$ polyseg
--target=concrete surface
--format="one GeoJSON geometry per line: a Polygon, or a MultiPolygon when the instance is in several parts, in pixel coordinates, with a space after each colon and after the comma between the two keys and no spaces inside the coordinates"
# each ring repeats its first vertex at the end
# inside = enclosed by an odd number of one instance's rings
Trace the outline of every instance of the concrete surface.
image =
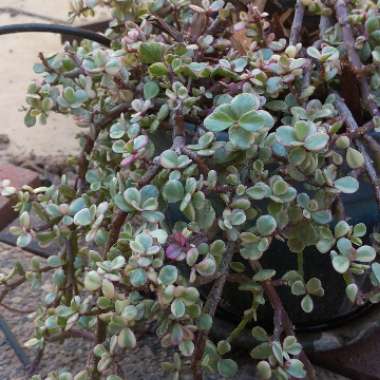
{"type": "MultiPolygon", "coordinates": [[[[38,156],[59,155],[78,152],[78,145],[75,137],[77,130],[70,118],[60,115],[52,115],[45,126],[40,125],[32,128],[26,128],[23,122],[24,112],[20,112],[21,105],[25,105],[25,96],[27,87],[32,80],[38,77],[32,70],[33,64],[39,61],[37,57],[39,52],[48,53],[59,51],[62,47],[59,35],[39,33],[26,33],[0,36],[0,135],[8,135],[9,143],[0,145],[0,157],[34,154],[38,156]],[[56,140],[57,144],[51,143],[56,140]]],[[[0,0],[0,25],[29,22],[47,22],[51,19],[56,22],[66,22],[69,6],[69,0],[0,0]]],[[[102,19],[106,18],[106,14],[103,10],[96,19],[102,19]]],[[[77,24],[83,23],[84,20],[79,20],[77,24]]]]}

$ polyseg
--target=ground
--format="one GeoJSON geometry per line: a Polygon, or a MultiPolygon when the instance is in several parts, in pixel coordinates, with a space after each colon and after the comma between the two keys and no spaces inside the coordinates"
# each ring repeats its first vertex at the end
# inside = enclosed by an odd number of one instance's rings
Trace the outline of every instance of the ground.
{"type": "MultiPolygon", "coordinates": [[[[153,333],[149,333],[140,340],[138,347],[129,354],[122,363],[126,376],[125,380],[168,380],[168,376],[160,370],[160,362],[170,359],[170,353],[162,349],[153,333]]],[[[62,345],[58,343],[49,343],[49,349],[45,352],[38,372],[45,376],[55,368],[65,368],[74,372],[78,371],[85,366],[88,349],[88,343],[79,339],[69,339],[62,345]]],[[[0,380],[24,380],[28,378],[18,358],[5,339],[0,335],[0,380]]],[[[33,313],[17,315],[1,308],[0,313],[16,336],[20,343],[25,342],[30,336],[33,330],[33,313]]],[[[27,310],[37,303],[41,296],[40,292],[32,290],[29,286],[21,286],[6,300],[6,305],[17,309],[27,310]]],[[[0,258],[1,272],[11,268],[17,261],[27,266],[33,256],[23,250],[0,243],[0,258]]],[[[240,359],[242,363],[242,370],[234,380],[255,380],[253,373],[254,369],[252,365],[246,363],[247,359],[242,355],[240,359]]],[[[317,380],[346,380],[341,377],[324,370],[318,369],[317,380]]],[[[36,353],[30,350],[25,350],[32,360],[36,353]]],[[[219,377],[211,377],[206,380],[215,380],[219,377]]]]}
{"type": "MultiPolygon", "coordinates": [[[[23,124],[23,114],[20,109],[24,102],[27,85],[37,76],[32,71],[32,66],[37,60],[37,54],[42,51],[46,54],[57,51],[61,48],[60,37],[56,35],[34,34],[19,34],[15,35],[0,36],[0,86],[1,90],[0,95],[0,163],[9,161],[44,172],[44,167],[50,171],[58,168],[66,155],[77,152],[77,143],[74,137],[78,131],[71,120],[63,116],[51,116],[47,125],[27,129],[23,124]]],[[[55,21],[62,22],[66,20],[69,0],[56,1],[36,0],[0,0],[0,25],[15,23],[55,21]]],[[[161,348],[152,333],[142,339],[138,347],[123,361],[123,367],[129,380],[161,380],[169,378],[161,372],[159,363],[167,358],[169,353],[161,348]]],[[[61,367],[76,371],[85,364],[87,348],[85,341],[71,339],[62,344],[52,344],[44,355],[39,371],[44,375],[54,368],[61,367]]],[[[7,342],[0,333],[0,380],[20,380],[28,378],[21,364],[7,342]]],[[[28,339],[33,330],[33,314],[15,315],[1,308],[1,315],[7,322],[21,343],[28,339]]],[[[25,286],[18,289],[7,302],[9,306],[26,310],[37,303],[41,295],[29,287],[25,286]]],[[[27,265],[32,256],[19,249],[0,243],[0,267],[3,272],[18,260],[27,265]]],[[[253,368],[249,365],[245,365],[236,380],[254,380],[253,368]]],[[[324,371],[318,370],[317,380],[344,379],[324,371]]],[[[27,351],[28,355],[33,358],[35,352],[27,351]]],[[[104,12],[99,18],[105,18],[104,12]]]]}

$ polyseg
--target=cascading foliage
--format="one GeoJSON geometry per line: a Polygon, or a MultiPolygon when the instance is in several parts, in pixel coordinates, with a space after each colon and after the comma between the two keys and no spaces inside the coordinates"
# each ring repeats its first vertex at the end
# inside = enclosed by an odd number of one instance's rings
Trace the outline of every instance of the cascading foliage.
{"type": "Polygon", "coordinates": [[[58,245],[57,253],[44,262],[33,260],[28,270],[18,263],[12,271],[0,276],[1,302],[6,304],[5,295],[25,281],[37,286],[49,281],[50,289],[37,309],[34,336],[25,344],[43,352],[50,342],[79,336],[93,342],[86,366],[76,375],[56,370],[47,379],[100,379],[117,380],[126,378],[117,363],[139,344],[138,335],[148,326],[153,326],[163,346],[175,348],[173,361],[163,365],[177,379],[189,372],[198,380],[208,373],[218,373],[219,378],[234,377],[239,366],[231,357],[232,342],[259,315],[263,303],[271,304],[274,312],[273,332],[256,325],[251,332],[258,343],[251,352],[260,379],[316,378],[297,338],[276,288],[287,286],[307,314],[312,312],[315,299],[330,291],[317,277],[305,278],[303,252],[314,245],[321,255],[329,255],[337,276],[346,282],[346,295],[353,304],[380,301],[380,265],[376,261],[380,234],[374,233],[369,241],[365,224],[349,225],[340,196],[357,192],[360,181],[370,181],[380,202],[379,180],[370,155],[380,149],[368,132],[380,127],[380,18],[378,1],[345,1],[297,0],[285,17],[277,17],[286,11],[267,1],[127,0],[74,0],[71,16],[92,15],[98,6],[110,7],[113,17],[106,34],[112,41],[111,49],[90,41],[65,45],[61,52],[41,58],[34,70],[41,78],[28,87],[26,125],[45,124],[51,112],[71,115],[84,133],[80,137],[82,154],[70,162],[77,175],[68,174],[50,186],[17,190],[7,181],[2,182],[1,192],[15,200],[21,226],[11,228],[21,248],[36,239],[41,246],[58,245]],[[209,337],[225,284],[232,281],[251,294],[252,304],[233,331],[218,342],[209,337]],[[276,239],[285,242],[299,264],[280,278],[275,267],[264,267],[260,262],[276,239]],[[365,273],[371,279],[372,291],[361,290],[356,279],[365,273]],[[199,288],[208,284],[208,296],[200,296],[199,288]]]}

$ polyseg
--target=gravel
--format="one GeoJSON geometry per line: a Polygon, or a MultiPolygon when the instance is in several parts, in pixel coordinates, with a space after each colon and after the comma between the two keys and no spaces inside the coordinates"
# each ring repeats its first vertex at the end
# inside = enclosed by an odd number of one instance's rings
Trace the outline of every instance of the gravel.
{"type": "MultiPolygon", "coordinates": [[[[121,363],[123,369],[128,380],[168,380],[169,376],[160,370],[160,363],[171,358],[170,351],[161,348],[157,338],[149,332],[141,339],[137,348],[131,352],[121,363]]],[[[38,371],[41,375],[45,376],[51,371],[57,368],[64,368],[75,373],[86,365],[86,359],[89,348],[89,343],[80,339],[68,339],[61,343],[50,343],[40,364],[38,371]]],[[[6,340],[0,335],[0,380],[23,380],[29,378],[16,355],[6,340]]],[[[34,314],[14,314],[0,307],[1,315],[7,323],[21,344],[30,338],[33,332],[33,324],[34,314]]],[[[33,307],[40,300],[41,292],[33,289],[28,285],[22,285],[6,298],[6,305],[25,310],[33,307]]],[[[0,270],[4,272],[11,268],[18,261],[27,267],[33,255],[19,249],[0,243],[0,270]]],[[[246,359],[242,356],[241,370],[235,380],[254,380],[254,366],[246,363],[246,359]]],[[[317,380],[344,380],[344,378],[318,368],[317,380]]],[[[31,360],[36,356],[36,351],[24,349],[31,360]]],[[[206,380],[213,380],[220,379],[220,376],[212,376],[206,380]]]]}

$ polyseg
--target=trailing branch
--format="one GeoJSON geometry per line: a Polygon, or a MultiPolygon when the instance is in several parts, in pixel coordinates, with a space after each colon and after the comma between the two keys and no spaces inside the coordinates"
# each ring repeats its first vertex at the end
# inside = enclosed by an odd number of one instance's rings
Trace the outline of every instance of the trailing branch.
{"type": "MultiPolygon", "coordinates": [[[[290,319],[276,290],[270,280],[265,280],[261,284],[274,312],[274,339],[280,340],[282,333],[284,332],[288,335],[295,336],[295,332],[293,324],[290,319]]],[[[317,380],[314,368],[309,360],[303,350],[302,350],[299,356],[305,367],[309,380],[317,380]]],[[[262,270],[261,264],[257,261],[250,261],[250,265],[255,272],[262,270]]]]}
{"type": "MultiPolygon", "coordinates": [[[[213,317],[221,300],[224,287],[228,276],[229,266],[231,262],[237,246],[235,242],[229,242],[219,270],[219,277],[215,281],[209,293],[203,309],[203,312],[213,317]]],[[[195,345],[195,350],[192,359],[192,369],[194,380],[202,380],[203,378],[201,363],[206,344],[209,331],[202,331],[197,334],[195,345]]]]}
{"type": "Polygon", "coordinates": [[[201,173],[207,178],[207,177],[209,170],[208,166],[207,165],[201,157],[191,150],[185,147],[183,147],[182,150],[182,152],[190,158],[198,167],[201,173]]]}
{"type": "MultiPolygon", "coordinates": [[[[363,143],[357,140],[355,143],[358,149],[364,158],[366,171],[369,177],[374,190],[375,194],[379,207],[380,207],[380,184],[378,176],[372,162],[372,160],[367,151],[363,143]]],[[[350,133],[353,133],[358,130],[359,127],[350,110],[344,101],[339,95],[335,93],[336,100],[335,104],[340,114],[344,117],[344,121],[350,133]]]]}
{"type": "MultiPolygon", "coordinates": [[[[336,14],[339,22],[342,27],[343,37],[343,42],[347,52],[350,63],[352,64],[356,72],[363,72],[363,65],[359,56],[355,48],[355,39],[350,25],[347,8],[346,4],[344,0],[337,0],[335,6],[336,14]]],[[[366,77],[359,77],[358,80],[361,88],[362,98],[369,110],[372,116],[379,116],[380,112],[376,103],[370,90],[369,84],[366,77]]]]}
{"type": "Polygon", "coordinates": [[[297,0],[297,2],[295,8],[295,12],[292,25],[291,27],[289,41],[289,45],[296,45],[300,40],[303,21],[304,15],[304,7],[302,1],[303,0],[297,0]]]}
{"type": "Polygon", "coordinates": [[[79,158],[79,162],[78,177],[77,181],[76,186],[80,192],[83,192],[86,185],[85,180],[85,176],[88,169],[89,163],[89,157],[93,149],[94,149],[95,143],[99,135],[100,131],[107,127],[111,123],[123,113],[127,111],[130,107],[130,103],[124,103],[119,105],[114,108],[108,113],[103,116],[98,120],[94,122],[94,136],[86,135],[86,141],[79,158]]]}

